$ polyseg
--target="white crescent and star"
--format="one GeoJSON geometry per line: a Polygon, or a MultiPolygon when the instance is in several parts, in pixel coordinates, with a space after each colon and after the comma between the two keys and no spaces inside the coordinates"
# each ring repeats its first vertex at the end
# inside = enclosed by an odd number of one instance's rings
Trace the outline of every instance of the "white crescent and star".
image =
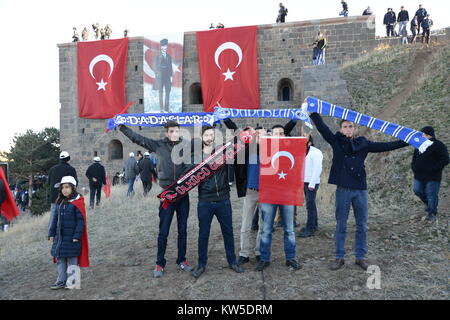
{"type": "MultiPolygon", "coordinates": [[[[214,56],[215,63],[220,70],[222,70],[222,69],[219,63],[219,58],[221,53],[225,50],[229,49],[235,51],[238,56],[238,62],[235,68],[237,69],[240,64],[242,61],[243,53],[242,55],[242,50],[239,45],[233,42],[225,42],[220,45],[216,50],[214,56]]],[[[222,73],[225,77],[224,81],[229,80],[233,80],[233,74],[237,71],[232,71],[231,72],[229,68],[227,68],[227,72],[223,73],[222,73]]]]}
{"type": "MultiPolygon", "coordinates": [[[[273,156],[271,160],[271,164],[273,168],[275,168],[274,164],[277,158],[286,157],[291,161],[291,170],[294,166],[295,162],[295,160],[293,156],[290,152],[284,151],[280,151],[276,153],[273,156]]],[[[285,178],[287,174],[282,171],[280,172],[282,173],[276,173],[279,175],[279,179],[285,179],[283,180],[287,179],[285,178]]]]}
{"type": "MultiPolygon", "coordinates": [[[[109,56],[104,54],[99,54],[101,55],[98,55],[92,59],[89,65],[89,71],[92,77],[92,78],[96,79],[93,73],[93,70],[96,64],[101,61],[104,61],[108,63],[110,67],[110,71],[108,79],[111,75],[114,69],[114,61],[109,56]]],[[[98,86],[98,91],[101,90],[106,90],[106,86],[107,82],[103,82],[103,77],[100,82],[95,82],[98,86]]]]}

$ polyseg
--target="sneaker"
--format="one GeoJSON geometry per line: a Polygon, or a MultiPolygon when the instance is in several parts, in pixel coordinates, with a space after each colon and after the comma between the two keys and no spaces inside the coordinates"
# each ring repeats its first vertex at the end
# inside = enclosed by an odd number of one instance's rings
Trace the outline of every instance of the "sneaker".
{"type": "Polygon", "coordinates": [[[366,271],[368,269],[369,265],[365,259],[357,259],[356,261],[355,259],[355,264],[359,266],[364,270],[366,271]]]}
{"type": "Polygon", "coordinates": [[[436,221],[436,215],[432,214],[428,214],[425,219],[426,222],[431,222],[429,223],[436,221]]]}
{"type": "Polygon", "coordinates": [[[178,266],[179,269],[184,271],[189,272],[193,270],[193,267],[189,265],[187,261],[186,261],[179,263],[178,266]]]}
{"type": "Polygon", "coordinates": [[[255,270],[258,271],[262,271],[271,264],[269,263],[271,262],[265,261],[260,261],[256,267],[255,270]]]}
{"type": "Polygon", "coordinates": [[[153,272],[153,276],[156,278],[162,277],[164,268],[158,265],[157,264],[153,272]]]}
{"type": "Polygon", "coordinates": [[[337,259],[330,265],[330,269],[334,271],[340,269],[344,264],[345,263],[343,258],[339,259],[337,259]]]}
{"type": "Polygon", "coordinates": [[[295,270],[298,270],[302,268],[302,266],[294,259],[290,260],[286,260],[286,266],[287,266],[295,270]]]}
{"type": "Polygon", "coordinates": [[[204,272],[205,271],[205,267],[197,266],[192,273],[192,276],[196,277],[194,278],[199,278],[204,272]]]}
{"type": "Polygon", "coordinates": [[[57,282],[50,287],[53,290],[61,289],[65,287],[65,282],[57,282]]]}
{"type": "Polygon", "coordinates": [[[233,270],[238,273],[243,273],[244,271],[244,269],[240,266],[237,264],[230,264],[229,267],[233,270]]]}
{"type": "Polygon", "coordinates": [[[250,261],[251,260],[247,257],[239,256],[237,263],[239,265],[241,265],[250,261]]]}

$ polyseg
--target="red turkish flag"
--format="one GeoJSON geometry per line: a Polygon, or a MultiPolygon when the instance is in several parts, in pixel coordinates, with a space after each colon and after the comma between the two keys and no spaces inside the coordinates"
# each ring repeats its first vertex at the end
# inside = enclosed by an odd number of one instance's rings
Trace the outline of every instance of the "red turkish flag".
{"type": "Polygon", "coordinates": [[[4,187],[6,196],[3,203],[1,204],[0,205],[0,214],[5,217],[8,221],[11,221],[20,214],[19,210],[14,200],[14,198],[9,188],[9,185],[6,179],[5,174],[3,170],[3,167],[0,166],[0,180],[2,180],[4,187]]]}
{"type": "Polygon", "coordinates": [[[260,108],[259,88],[256,39],[257,26],[227,28],[196,32],[200,75],[204,108],[204,112],[213,112],[215,106],[220,106],[229,108],[252,109],[256,109],[260,108]]]}
{"type": "Polygon", "coordinates": [[[85,118],[101,119],[112,118],[121,111],[126,102],[125,93],[125,83],[126,65],[128,49],[128,37],[123,39],[105,40],[85,42],[77,42],[78,60],[78,96],[79,116],[85,118]]]}
{"type": "Polygon", "coordinates": [[[111,189],[110,183],[107,173],[106,176],[106,183],[102,188],[102,189],[105,193],[106,198],[109,198],[110,197],[111,189]]]}
{"type": "Polygon", "coordinates": [[[306,145],[307,139],[302,137],[260,137],[260,167],[259,190],[259,202],[273,204],[302,206],[304,202],[304,193],[303,189],[304,179],[304,171],[306,152],[306,145]]]}

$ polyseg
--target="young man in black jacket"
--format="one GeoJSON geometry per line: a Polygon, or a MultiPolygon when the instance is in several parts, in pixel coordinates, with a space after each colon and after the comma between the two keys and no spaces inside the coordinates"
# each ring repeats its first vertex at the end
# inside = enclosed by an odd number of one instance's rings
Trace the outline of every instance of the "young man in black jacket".
{"type": "Polygon", "coordinates": [[[94,200],[96,196],[96,206],[99,206],[101,198],[101,190],[103,185],[106,185],[106,172],[104,166],[100,164],[101,158],[97,156],[93,158],[94,163],[89,166],[86,172],[86,176],[89,180],[90,196],[90,208],[93,209],[94,207],[94,200]]]}
{"type": "MultiPolygon", "coordinates": [[[[158,158],[157,173],[159,180],[159,184],[163,189],[173,184],[176,180],[185,170],[186,166],[183,161],[182,146],[188,143],[180,137],[179,126],[177,122],[173,121],[169,121],[163,126],[166,130],[166,138],[157,140],[144,137],[134,132],[129,128],[121,124],[119,130],[133,142],[145,148],[150,152],[155,152],[158,158]],[[173,155],[176,159],[172,159],[172,153],[173,149],[180,147],[181,153],[173,155]]],[[[169,232],[171,223],[175,211],[177,216],[178,236],[178,255],[176,263],[180,269],[188,272],[193,269],[188,263],[186,258],[187,242],[187,222],[189,214],[189,196],[187,195],[175,203],[171,203],[165,210],[161,203],[159,209],[159,219],[160,217],[158,240],[158,246],[156,266],[153,272],[154,277],[161,277],[166,264],[165,253],[167,245],[167,239],[169,232]]]]}
{"type": "Polygon", "coordinates": [[[50,216],[48,226],[48,230],[50,230],[51,224],[53,217],[56,213],[57,208],[56,201],[58,196],[59,190],[59,184],[61,181],[62,177],[66,176],[70,176],[74,177],[77,183],[78,183],[76,170],[68,163],[70,160],[70,154],[66,151],[62,151],[59,156],[60,162],[56,165],[50,168],[48,175],[48,183],[50,187],[51,206],[50,211],[50,216]],[[54,186],[58,184],[57,188],[54,186]]]}
{"type": "Polygon", "coordinates": [[[397,21],[399,24],[399,30],[398,34],[401,35],[404,33],[402,32],[406,32],[407,25],[409,20],[409,16],[408,11],[404,9],[404,6],[401,6],[401,10],[398,14],[397,21]],[[403,31],[404,30],[406,31],[403,31]]]}
{"type": "Polygon", "coordinates": [[[408,144],[400,140],[392,142],[381,143],[369,141],[364,137],[354,137],[354,132],[355,128],[353,123],[346,120],[341,120],[340,127],[340,131],[333,134],[318,113],[312,113],[310,117],[317,129],[325,140],[331,145],[333,152],[333,156],[328,183],[337,185],[336,194],[336,213],[335,211],[336,223],[335,239],[336,247],[336,259],[330,266],[330,270],[339,270],[344,264],[346,229],[350,206],[352,206],[355,217],[356,226],[355,245],[355,264],[366,270],[369,265],[365,259],[367,247],[368,196],[365,167],[364,163],[368,153],[372,153],[389,151],[408,146],[408,144]]]}
{"type": "Polygon", "coordinates": [[[392,36],[394,36],[394,28],[396,21],[396,17],[395,12],[393,12],[392,8],[388,8],[388,10],[386,14],[384,16],[383,24],[386,25],[387,37],[392,36]]]}
{"type": "Polygon", "coordinates": [[[426,220],[432,222],[436,220],[439,195],[440,183],[442,179],[442,171],[449,163],[449,156],[447,148],[445,144],[435,138],[434,128],[430,126],[426,126],[422,130],[424,137],[434,142],[424,153],[419,153],[419,149],[415,149],[412,160],[411,167],[414,174],[413,192],[425,203],[427,215],[426,220]]]}
{"type": "MultiPolygon", "coordinates": [[[[228,164],[225,164],[211,177],[203,182],[198,187],[198,197],[199,197],[197,209],[199,224],[198,253],[198,265],[191,274],[196,278],[200,277],[204,273],[208,258],[207,254],[211,223],[215,215],[220,225],[224,241],[227,261],[231,269],[238,273],[244,272],[243,268],[238,265],[235,253],[232,219],[232,208],[230,200],[230,183],[232,178],[228,164]]],[[[202,161],[211,155],[214,151],[215,134],[213,126],[204,126],[202,129],[202,161]]],[[[192,157],[195,158],[194,152],[192,157]]]]}

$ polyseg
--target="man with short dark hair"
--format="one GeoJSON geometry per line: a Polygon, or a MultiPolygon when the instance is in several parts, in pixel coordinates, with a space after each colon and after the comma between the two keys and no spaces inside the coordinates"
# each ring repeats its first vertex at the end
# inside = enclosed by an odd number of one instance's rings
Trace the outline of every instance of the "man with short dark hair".
{"type": "MultiPolygon", "coordinates": [[[[238,273],[244,272],[244,269],[238,265],[235,253],[234,242],[232,219],[232,208],[230,200],[230,187],[229,182],[233,181],[232,172],[229,164],[225,164],[209,178],[198,185],[198,199],[197,211],[199,223],[198,252],[198,266],[193,270],[192,275],[196,278],[200,277],[205,271],[208,257],[208,245],[211,225],[213,217],[216,216],[221,228],[226,253],[226,257],[229,267],[234,271],[238,273]]],[[[200,162],[203,161],[215,152],[215,136],[214,127],[208,125],[202,128],[202,158],[200,162]]],[[[194,153],[191,154],[194,161],[196,157],[194,153]]],[[[196,166],[195,162],[193,161],[192,167],[196,166]]],[[[188,168],[187,171],[192,168],[188,168]]]]}
{"type": "Polygon", "coordinates": [[[399,32],[398,32],[400,36],[404,34],[405,32],[407,33],[406,29],[409,20],[409,16],[408,11],[404,9],[404,6],[401,6],[401,10],[398,14],[397,21],[399,24],[399,32]]]}
{"type": "MultiPolygon", "coordinates": [[[[164,189],[174,183],[177,179],[184,171],[186,166],[183,160],[183,146],[190,143],[180,137],[180,131],[178,123],[172,120],[167,122],[164,126],[166,130],[166,138],[158,140],[148,138],[138,134],[124,125],[120,125],[119,130],[133,142],[145,148],[150,152],[155,152],[158,159],[156,168],[160,186],[164,189]],[[181,147],[181,152],[178,154],[174,154],[174,157],[181,157],[181,161],[178,162],[179,159],[172,159],[172,152],[175,147],[181,147]]],[[[153,272],[154,277],[161,277],[166,264],[165,253],[167,245],[167,239],[174,214],[176,211],[178,232],[178,254],[176,262],[179,269],[189,272],[193,269],[188,263],[186,258],[187,242],[187,222],[189,214],[189,195],[187,195],[175,203],[169,204],[168,208],[163,208],[162,201],[159,207],[159,217],[160,221],[159,225],[158,246],[156,266],[153,272]]]]}
{"type": "Polygon", "coordinates": [[[89,180],[90,196],[90,208],[93,209],[94,207],[94,200],[96,195],[96,206],[99,206],[101,198],[102,185],[106,185],[106,172],[104,166],[100,164],[101,158],[97,156],[93,158],[94,163],[89,166],[86,172],[86,176],[89,180]]]}
{"type": "Polygon", "coordinates": [[[383,24],[387,26],[386,27],[387,37],[392,36],[394,36],[394,28],[396,21],[396,17],[395,12],[393,12],[392,8],[388,8],[388,10],[384,17],[383,24]]]}
{"type": "Polygon", "coordinates": [[[73,176],[78,183],[76,170],[68,163],[70,160],[70,154],[66,151],[62,151],[59,156],[59,163],[50,168],[48,175],[48,183],[50,187],[50,195],[51,199],[50,216],[48,226],[48,230],[50,230],[51,224],[53,217],[56,213],[57,208],[56,201],[58,196],[59,190],[59,184],[64,176],[73,176]]]}
{"type": "Polygon", "coordinates": [[[421,154],[418,149],[414,150],[411,166],[414,176],[413,191],[421,200],[426,206],[426,210],[427,214],[426,221],[432,222],[436,220],[437,214],[439,195],[440,183],[442,179],[442,174],[443,170],[449,163],[449,156],[447,148],[445,144],[435,138],[434,128],[430,126],[427,126],[422,129],[423,135],[421,135],[434,143],[421,154]]]}
{"type": "Polygon", "coordinates": [[[279,10],[277,20],[276,22],[279,23],[285,23],[285,17],[287,16],[288,10],[282,3],[279,3],[279,10]]]}
{"type": "Polygon", "coordinates": [[[426,9],[422,7],[422,4],[420,4],[418,9],[415,14],[417,16],[418,24],[418,32],[420,35],[420,28],[422,25],[423,21],[427,15],[427,13],[426,9]]]}
{"type": "Polygon", "coordinates": [[[159,91],[159,98],[160,108],[161,112],[170,112],[170,95],[172,83],[173,71],[172,64],[172,60],[171,56],[167,53],[168,43],[168,39],[162,39],[160,42],[160,54],[156,57],[153,65],[155,73],[155,78],[154,89],[159,91]],[[165,91],[165,98],[163,102],[163,91],[165,91]]]}
{"type": "Polygon", "coordinates": [[[351,207],[353,207],[356,225],[355,244],[355,264],[366,270],[369,265],[365,259],[367,247],[368,196],[365,167],[364,162],[369,153],[373,153],[389,151],[408,146],[408,144],[400,140],[392,142],[381,143],[369,141],[363,136],[355,137],[355,128],[352,122],[345,120],[341,120],[340,125],[340,130],[334,134],[331,131],[318,113],[313,113],[309,116],[313,122],[325,141],[331,145],[333,152],[332,164],[328,183],[337,185],[336,192],[336,210],[335,214],[336,220],[335,242],[336,248],[336,259],[330,266],[330,270],[338,270],[344,265],[345,247],[345,242],[348,216],[351,207]]]}
{"type": "Polygon", "coordinates": [[[343,9],[339,14],[339,16],[342,16],[347,17],[348,15],[348,5],[345,0],[341,0],[341,2],[343,9]]]}

